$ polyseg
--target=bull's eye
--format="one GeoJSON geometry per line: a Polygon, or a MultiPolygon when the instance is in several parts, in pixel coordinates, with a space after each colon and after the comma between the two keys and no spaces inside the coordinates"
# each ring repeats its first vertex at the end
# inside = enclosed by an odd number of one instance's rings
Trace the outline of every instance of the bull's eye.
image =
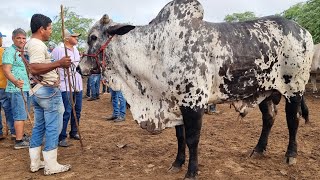
{"type": "Polygon", "coordinates": [[[92,41],[96,41],[97,40],[97,36],[93,35],[90,36],[90,37],[92,41]]]}

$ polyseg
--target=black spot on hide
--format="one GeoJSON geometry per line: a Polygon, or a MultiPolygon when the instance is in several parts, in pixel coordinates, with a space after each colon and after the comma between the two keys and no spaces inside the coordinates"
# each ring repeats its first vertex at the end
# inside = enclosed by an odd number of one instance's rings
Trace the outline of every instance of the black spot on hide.
{"type": "Polygon", "coordinates": [[[127,65],[125,65],[125,68],[128,74],[131,74],[131,72],[127,65]]]}
{"type": "Polygon", "coordinates": [[[180,90],[180,85],[179,84],[176,86],[176,90],[180,90]]]}
{"type": "Polygon", "coordinates": [[[180,39],[184,38],[183,37],[183,32],[181,32],[179,36],[180,39]]]}
{"type": "Polygon", "coordinates": [[[192,90],[190,89],[193,88],[195,86],[191,83],[193,82],[191,82],[187,84],[186,87],[186,93],[188,93],[192,90]]]}
{"type": "Polygon", "coordinates": [[[196,94],[200,94],[201,90],[201,89],[198,88],[196,91],[196,94]]]}
{"type": "Polygon", "coordinates": [[[145,96],[146,88],[143,88],[141,82],[140,82],[136,80],[136,83],[135,83],[140,91],[140,92],[143,96],[144,94],[145,96]]]}
{"type": "Polygon", "coordinates": [[[285,78],[285,83],[288,84],[291,82],[292,76],[290,75],[283,75],[284,80],[285,78]]]}

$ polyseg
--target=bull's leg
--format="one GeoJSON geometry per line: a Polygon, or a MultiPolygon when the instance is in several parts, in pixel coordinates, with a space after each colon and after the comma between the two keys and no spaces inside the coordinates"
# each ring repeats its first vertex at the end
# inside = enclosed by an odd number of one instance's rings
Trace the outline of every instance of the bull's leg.
{"type": "Polygon", "coordinates": [[[186,143],[189,149],[189,159],[188,170],[185,176],[185,179],[196,179],[196,178],[198,171],[198,146],[200,135],[201,128],[202,124],[202,117],[204,112],[204,108],[196,108],[197,110],[192,109],[189,107],[180,107],[182,113],[185,130],[186,143]]]}
{"type": "Polygon", "coordinates": [[[302,96],[301,103],[301,112],[302,116],[305,120],[305,123],[309,123],[309,111],[307,106],[305,100],[304,96],[302,96]]]}
{"type": "Polygon", "coordinates": [[[175,127],[176,132],[176,136],[178,143],[178,150],[176,158],[172,165],[169,169],[170,172],[178,172],[180,171],[182,166],[185,162],[185,150],[186,146],[185,137],[184,125],[180,125],[175,127]]]}
{"type": "Polygon", "coordinates": [[[317,79],[316,74],[317,73],[310,73],[311,84],[312,84],[313,93],[316,93],[317,92],[316,81],[316,77],[317,79]]]}
{"type": "Polygon", "coordinates": [[[250,156],[255,155],[263,155],[263,154],[266,150],[267,145],[268,141],[268,136],[269,138],[270,131],[274,123],[275,118],[277,110],[276,109],[276,104],[275,106],[271,99],[265,99],[267,100],[262,101],[259,105],[260,110],[262,114],[263,125],[260,137],[258,143],[254,149],[250,156]]]}
{"type": "Polygon", "coordinates": [[[296,163],[297,150],[297,146],[296,137],[298,129],[299,124],[299,120],[297,116],[299,106],[301,102],[301,96],[296,96],[291,98],[290,97],[290,101],[286,100],[286,107],[285,107],[287,123],[289,131],[289,142],[286,154],[285,153],[286,159],[286,164],[287,162],[290,166],[291,165],[296,163]]]}

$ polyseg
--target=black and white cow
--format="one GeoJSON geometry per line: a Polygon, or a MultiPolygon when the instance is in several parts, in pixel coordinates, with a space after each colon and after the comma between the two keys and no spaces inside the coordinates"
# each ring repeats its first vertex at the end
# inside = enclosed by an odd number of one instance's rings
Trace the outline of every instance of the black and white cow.
{"type": "MultiPolygon", "coordinates": [[[[174,0],[166,5],[154,20],[144,26],[137,26],[123,25],[112,22],[106,15],[91,28],[88,38],[88,54],[97,55],[104,48],[109,37],[114,36],[104,51],[108,59],[107,64],[110,69],[105,71],[105,76],[122,82],[123,86],[122,90],[129,104],[134,119],[139,123],[141,127],[153,132],[161,131],[167,127],[175,126],[178,143],[178,153],[172,166],[171,170],[179,170],[185,161],[185,146],[189,148],[189,159],[188,170],[185,177],[192,179],[196,178],[198,167],[198,146],[204,109],[207,103],[234,103],[238,111],[242,112],[248,107],[258,105],[262,113],[263,127],[259,141],[254,149],[255,153],[263,153],[266,149],[268,138],[275,116],[274,105],[278,103],[282,95],[286,98],[286,114],[290,137],[287,151],[285,155],[289,164],[294,163],[297,155],[297,149],[296,136],[299,122],[297,116],[297,112],[301,102],[302,96],[309,78],[313,45],[312,37],[307,31],[295,23],[280,17],[267,17],[252,21],[237,23],[214,23],[203,21],[203,8],[197,0],[174,0]]],[[[96,62],[95,58],[86,58],[78,65],[78,71],[85,75],[89,75],[90,70],[102,62],[96,62]]]]}
{"type": "Polygon", "coordinates": [[[320,44],[316,44],[314,47],[314,53],[312,61],[311,70],[311,74],[310,78],[311,80],[313,93],[317,92],[316,82],[317,74],[319,74],[320,72],[320,44]]]}

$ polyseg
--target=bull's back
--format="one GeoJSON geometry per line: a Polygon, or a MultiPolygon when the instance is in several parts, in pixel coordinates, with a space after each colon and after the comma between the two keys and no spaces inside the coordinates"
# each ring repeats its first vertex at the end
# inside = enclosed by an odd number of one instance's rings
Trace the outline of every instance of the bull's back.
{"type": "Polygon", "coordinates": [[[221,77],[219,87],[221,94],[228,94],[224,96],[233,99],[240,99],[252,96],[260,91],[277,90],[286,96],[290,96],[297,92],[304,91],[309,75],[311,61],[310,54],[312,47],[312,39],[310,33],[305,30],[295,23],[280,17],[267,17],[256,20],[237,23],[208,23],[206,28],[212,28],[212,32],[219,36],[217,42],[213,42],[209,48],[215,53],[214,58],[215,64],[220,64],[219,70],[213,75],[221,77]]]}

